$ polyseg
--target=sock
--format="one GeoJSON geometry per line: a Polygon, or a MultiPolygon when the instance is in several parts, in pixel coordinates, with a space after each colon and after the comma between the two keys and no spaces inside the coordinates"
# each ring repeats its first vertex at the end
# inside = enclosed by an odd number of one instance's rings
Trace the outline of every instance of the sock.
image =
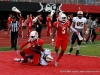
{"type": "Polygon", "coordinates": [[[61,58],[63,55],[60,55],[60,53],[56,61],[58,62],[61,58]]]}
{"type": "Polygon", "coordinates": [[[69,52],[72,52],[73,48],[72,49],[71,47],[69,52]]]}
{"type": "Polygon", "coordinates": [[[58,62],[62,57],[64,53],[65,52],[61,52],[58,57],[56,61],[58,62]]]}
{"type": "Polygon", "coordinates": [[[58,49],[55,49],[55,52],[58,53],[58,49]]]}
{"type": "Polygon", "coordinates": [[[78,51],[77,49],[76,54],[79,54],[79,50],[78,51]]]}
{"type": "Polygon", "coordinates": [[[26,56],[24,55],[26,54],[21,53],[20,54],[24,60],[27,60],[26,56]]]}
{"type": "Polygon", "coordinates": [[[80,50],[80,45],[77,45],[77,50],[80,50]]]}

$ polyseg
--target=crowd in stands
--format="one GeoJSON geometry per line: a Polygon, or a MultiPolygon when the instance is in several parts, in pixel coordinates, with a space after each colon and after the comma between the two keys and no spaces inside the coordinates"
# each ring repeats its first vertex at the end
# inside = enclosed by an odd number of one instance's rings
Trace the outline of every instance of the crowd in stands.
{"type": "Polygon", "coordinates": [[[100,0],[0,0],[1,1],[5,1],[18,2],[36,2],[49,3],[60,3],[73,4],[83,4],[88,5],[86,4],[93,5],[100,5],[100,0]]]}

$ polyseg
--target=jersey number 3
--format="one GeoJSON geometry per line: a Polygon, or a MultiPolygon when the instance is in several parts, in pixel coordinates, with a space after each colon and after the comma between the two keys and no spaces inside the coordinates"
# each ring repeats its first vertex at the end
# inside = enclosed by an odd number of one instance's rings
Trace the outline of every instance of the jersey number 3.
{"type": "Polygon", "coordinates": [[[65,34],[66,32],[66,28],[64,26],[62,29],[62,34],[65,34]]]}

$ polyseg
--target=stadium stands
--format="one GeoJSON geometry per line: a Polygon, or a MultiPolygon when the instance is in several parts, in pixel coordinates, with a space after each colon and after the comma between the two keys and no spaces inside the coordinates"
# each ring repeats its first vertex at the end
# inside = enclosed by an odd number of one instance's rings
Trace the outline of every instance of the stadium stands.
{"type": "Polygon", "coordinates": [[[91,5],[100,5],[100,0],[0,0],[1,1],[5,1],[18,2],[36,2],[49,3],[59,3],[72,4],[78,4],[91,5]]]}

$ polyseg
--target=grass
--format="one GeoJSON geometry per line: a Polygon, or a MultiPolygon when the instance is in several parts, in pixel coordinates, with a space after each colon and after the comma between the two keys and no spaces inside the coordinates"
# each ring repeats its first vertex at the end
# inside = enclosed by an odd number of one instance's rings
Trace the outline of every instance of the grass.
{"type": "MultiPolygon", "coordinates": [[[[100,41],[96,41],[96,44],[92,44],[91,41],[88,45],[83,42],[81,46],[81,48],[80,52],[82,55],[95,56],[99,56],[100,58],[100,41]]],[[[54,47],[53,47],[49,44],[45,44],[44,43],[43,48],[46,48],[51,49],[52,52],[54,52],[54,47]]],[[[10,47],[0,47],[0,51],[10,51],[11,50],[10,47]]],[[[75,43],[75,46],[74,46],[72,54],[75,54],[76,50],[77,43],[75,43]]],[[[65,53],[68,53],[70,47],[69,46],[71,45],[68,45],[68,47],[65,53]]],[[[60,50],[59,49],[59,51],[60,51],[60,50]]]]}

